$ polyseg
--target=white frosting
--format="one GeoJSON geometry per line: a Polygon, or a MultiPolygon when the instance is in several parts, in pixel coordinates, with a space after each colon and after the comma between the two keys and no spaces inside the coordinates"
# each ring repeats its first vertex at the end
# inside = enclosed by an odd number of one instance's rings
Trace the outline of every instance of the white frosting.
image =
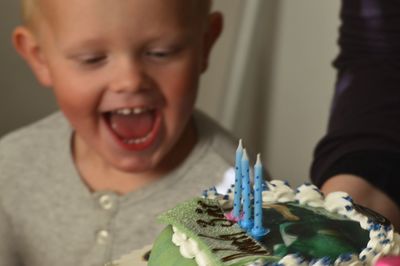
{"type": "Polygon", "coordinates": [[[267,183],[268,189],[262,192],[262,196],[263,202],[267,204],[280,202],[281,203],[290,202],[295,200],[295,194],[288,184],[280,180],[274,180],[268,183],[267,181],[267,183]]]}
{"type": "Polygon", "coordinates": [[[365,229],[363,230],[368,230],[372,224],[368,221],[368,217],[367,217],[362,214],[355,211],[353,212],[349,212],[347,216],[347,218],[348,218],[359,223],[361,228],[365,229]]]}
{"type": "Polygon", "coordinates": [[[204,191],[203,193],[203,197],[205,198],[218,200],[219,205],[223,208],[227,208],[225,209],[231,208],[233,207],[233,203],[234,191],[233,189],[234,185],[232,185],[230,189],[227,190],[225,194],[222,194],[218,193],[217,189],[214,187],[204,191]]]}
{"type": "Polygon", "coordinates": [[[180,252],[183,257],[190,259],[195,259],[196,263],[200,266],[212,266],[208,258],[204,251],[200,250],[200,249],[197,242],[196,241],[192,239],[187,237],[184,233],[180,231],[175,227],[173,227],[173,232],[172,241],[175,245],[179,247],[180,252]]]}
{"type": "Polygon", "coordinates": [[[333,213],[338,213],[342,215],[347,215],[349,211],[346,207],[351,207],[352,209],[352,203],[348,194],[344,192],[332,192],[326,196],[324,206],[325,209],[333,213]]]}
{"type": "Polygon", "coordinates": [[[334,265],[337,266],[346,266],[344,265],[353,266],[362,266],[363,264],[355,254],[350,254],[352,255],[343,255],[338,258],[335,262],[334,265]]]}
{"type": "Polygon", "coordinates": [[[295,199],[302,205],[308,205],[312,207],[323,207],[324,205],[324,200],[323,195],[315,185],[307,184],[302,184],[296,191],[295,199]]]}
{"type": "Polygon", "coordinates": [[[212,265],[209,260],[208,256],[203,252],[200,251],[198,254],[196,254],[195,260],[198,265],[199,266],[212,266],[212,265]]]}
{"type": "Polygon", "coordinates": [[[297,255],[293,254],[289,254],[281,259],[278,264],[282,266],[307,266],[308,264],[303,258],[297,255]]]}
{"type": "Polygon", "coordinates": [[[367,247],[360,253],[359,257],[361,261],[368,265],[374,265],[378,258],[379,259],[381,256],[381,254],[376,252],[374,249],[367,247]]]}
{"type": "Polygon", "coordinates": [[[315,261],[310,263],[313,266],[327,266],[331,265],[331,262],[329,258],[322,258],[320,259],[319,259],[315,261]]]}

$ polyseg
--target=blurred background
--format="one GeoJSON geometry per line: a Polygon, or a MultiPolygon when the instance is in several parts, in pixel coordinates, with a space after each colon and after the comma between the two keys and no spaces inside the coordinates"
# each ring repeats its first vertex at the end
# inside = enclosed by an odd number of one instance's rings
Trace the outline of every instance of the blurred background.
{"type": "MultiPolygon", "coordinates": [[[[251,155],[253,161],[256,153],[261,152],[264,164],[275,178],[286,179],[294,186],[307,180],[314,147],[325,131],[334,87],[335,73],[331,63],[337,53],[336,41],[339,23],[339,1],[304,0],[300,1],[286,0],[215,0],[214,8],[223,12],[225,17],[225,29],[213,52],[209,69],[202,79],[197,106],[239,137],[243,138],[245,146],[255,153],[251,155]]],[[[0,0],[0,137],[10,131],[32,122],[54,111],[57,107],[49,90],[40,87],[25,64],[13,50],[10,37],[12,30],[19,22],[19,0],[0,0]]]]}

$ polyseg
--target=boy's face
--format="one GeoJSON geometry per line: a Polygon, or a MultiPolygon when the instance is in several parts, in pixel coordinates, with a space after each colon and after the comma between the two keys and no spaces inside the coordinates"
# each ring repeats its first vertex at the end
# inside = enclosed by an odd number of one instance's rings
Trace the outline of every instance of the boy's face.
{"type": "Polygon", "coordinates": [[[177,0],[43,0],[45,17],[39,25],[38,38],[40,46],[40,60],[46,70],[45,78],[41,78],[42,82],[53,88],[58,103],[75,130],[75,150],[99,158],[111,167],[125,171],[141,172],[155,169],[165,161],[169,160],[170,154],[179,154],[179,149],[188,149],[181,143],[194,143],[193,134],[185,134],[192,129],[190,121],[197,92],[199,76],[205,69],[209,49],[217,34],[210,38],[206,33],[206,25],[201,18],[194,19],[197,10],[192,5],[197,1],[177,0]]]}

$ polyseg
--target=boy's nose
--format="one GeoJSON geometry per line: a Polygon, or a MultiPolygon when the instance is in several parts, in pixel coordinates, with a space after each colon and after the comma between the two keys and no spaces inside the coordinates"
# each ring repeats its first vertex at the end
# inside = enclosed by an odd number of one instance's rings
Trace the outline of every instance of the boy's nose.
{"type": "Polygon", "coordinates": [[[113,80],[111,81],[110,88],[113,92],[119,93],[126,92],[136,92],[148,88],[148,79],[142,66],[132,60],[130,61],[120,63],[119,66],[112,70],[114,73],[113,80]]]}

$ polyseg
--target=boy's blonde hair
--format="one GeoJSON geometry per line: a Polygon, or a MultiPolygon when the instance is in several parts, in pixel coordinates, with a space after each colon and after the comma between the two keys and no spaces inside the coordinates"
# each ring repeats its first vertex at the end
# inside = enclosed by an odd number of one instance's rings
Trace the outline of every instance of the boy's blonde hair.
{"type": "MultiPolygon", "coordinates": [[[[21,0],[21,11],[22,21],[24,25],[29,27],[33,27],[33,25],[34,17],[37,16],[40,11],[40,6],[39,8],[40,2],[39,4],[40,0],[21,0]]],[[[211,10],[213,0],[194,0],[196,1],[200,1],[200,12],[206,14],[208,14],[211,10]]]]}
{"type": "Polygon", "coordinates": [[[23,24],[27,26],[32,26],[33,17],[38,11],[38,5],[37,0],[21,0],[21,15],[23,24]]]}

